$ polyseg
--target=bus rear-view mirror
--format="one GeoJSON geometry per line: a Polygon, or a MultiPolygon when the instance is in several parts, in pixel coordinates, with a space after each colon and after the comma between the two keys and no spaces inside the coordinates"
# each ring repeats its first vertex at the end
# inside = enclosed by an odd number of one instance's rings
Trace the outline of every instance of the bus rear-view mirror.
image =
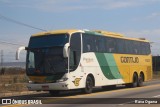
{"type": "Polygon", "coordinates": [[[67,43],[64,45],[63,52],[63,56],[64,58],[68,58],[69,54],[68,50],[69,46],[69,43],[67,43]]]}
{"type": "Polygon", "coordinates": [[[21,51],[24,50],[28,49],[26,48],[28,47],[22,46],[18,48],[16,52],[16,60],[19,60],[19,56],[21,51]]]}

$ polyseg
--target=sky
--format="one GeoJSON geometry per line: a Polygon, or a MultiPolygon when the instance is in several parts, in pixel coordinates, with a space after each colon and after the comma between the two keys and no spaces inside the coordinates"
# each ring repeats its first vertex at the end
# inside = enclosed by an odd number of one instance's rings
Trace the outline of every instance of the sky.
{"type": "MultiPolygon", "coordinates": [[[[152,44],[152,55],[160,55],[160,46],[159,48],[160,42],[160,0],[0,0],[0,50],[3,50],[3,54],[4,62],[12,62],[16,61],[15,58],[15,54],[16,50],[19,46],[14,45],[9,45],[2,43],[2,41],[14,43],[22,45],[27,46],[29,39],[31,35],[36,33],[41,32],[41,30],[35,29],[17,24],[3,19],[2,16],[4,16],[23,23],[42,29],[46,30],[69,29],[75,29],[104,30],[123,34],[128,37],[143,38],[141,37],[148,39],[152,44]]],[[[26,53],[22,52],[20,56],[21,60],[19,61],[25,61],[25,57],[26,53]]]]}

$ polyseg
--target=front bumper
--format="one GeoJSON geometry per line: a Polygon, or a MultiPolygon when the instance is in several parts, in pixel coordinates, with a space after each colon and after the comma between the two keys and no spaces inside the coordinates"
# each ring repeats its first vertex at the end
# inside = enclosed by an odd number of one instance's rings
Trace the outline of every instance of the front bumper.
{"type": "Polygon", "coordinates": [[[35,83],[28,83],[27,86],[28,90],[31,91],[43,91],[56,90],[69,90],[69,88],[68,84],[64,82],[59,82],[61,83],[37,83],[39,84],[35,83]]]}

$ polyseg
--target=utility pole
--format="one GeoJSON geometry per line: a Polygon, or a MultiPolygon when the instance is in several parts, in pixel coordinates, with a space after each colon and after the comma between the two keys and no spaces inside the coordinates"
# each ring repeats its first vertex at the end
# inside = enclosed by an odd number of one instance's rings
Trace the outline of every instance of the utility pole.
{"type": "Polygon", "coordinates": [[[1,68],[3,65],[3,58],[4,54],[3,56],[3,50],[1,50],[1,56],[0,54],[1,58],[1,68]]]}

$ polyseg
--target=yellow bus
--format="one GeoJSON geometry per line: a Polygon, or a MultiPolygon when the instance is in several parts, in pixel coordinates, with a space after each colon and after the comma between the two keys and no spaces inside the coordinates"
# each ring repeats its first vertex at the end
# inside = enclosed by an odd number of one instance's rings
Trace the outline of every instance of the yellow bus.
{"type": "Polygon", "coordinates": [[[86,93],[91,93],[94,87],[98,86],[102,86],[104,88],[107,86],[114,86],[120,84],[125,84],[126,86],[133,87],[142,86],[144,81],[152,80],[152,60],[149,41],[142,39],[131,38],[125,37],[120,34],[110,32],[97,30],[93,31],[85,30],[58,30],[56,31],[51,31],[38,33],[32,35],[29,41],[28,47],[20,47],[17,53],[17,59],[19,58],[19,54],[22,49],[24,49],[27,51],[26,66],[26,73],[30,80],[27,86],[29,90],[44,91],[49,91],[53,95],[58,94],[59,92],[64,90],[81,89],[86,93]]]}

